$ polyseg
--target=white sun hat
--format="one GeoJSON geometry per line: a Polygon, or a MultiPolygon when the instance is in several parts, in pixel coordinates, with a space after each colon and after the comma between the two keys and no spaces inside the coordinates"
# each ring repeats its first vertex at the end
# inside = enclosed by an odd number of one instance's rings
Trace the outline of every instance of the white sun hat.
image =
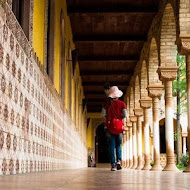
{"type": "Polygon", "coordinates": [[[124,93],[120,90],[119,90],[117,86],[112,86],[109,90],[109,97],[114,98],[118,98],[122,96],[123,94],[124,93]]]}

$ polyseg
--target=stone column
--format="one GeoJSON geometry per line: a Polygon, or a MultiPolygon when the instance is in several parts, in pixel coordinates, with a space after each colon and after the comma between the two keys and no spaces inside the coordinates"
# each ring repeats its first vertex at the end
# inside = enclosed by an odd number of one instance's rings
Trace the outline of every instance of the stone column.
{"type": "Polygon", "coordinates": [[[125,167],[126,165],[125,166],[126,162],[125,164],[126,160],[126,136],[124,133],[123,140],[122,153],[122,166],[125,167]]]}
{"type": "MultiPolygon", "coordinates": [[[[189,52],[186,56],[186,68],[187,84],[187,108],[188,124],[188,138],[187,136],[188,143],[188,147],[190,147],[190,54],[189,52]]],[[[190,159],[189,161],[189,163],[185,171],[186,172],[190,172],[190,159]]],[[[190,149],[189,151],[189,158],[190,158],[190,149]]]]}
{"type": "Polygon", "coordinates": [[[162,82],[163,81],[164,82],[165,90],[165,130],[166,136],[166,149],[167,163],[163,170],[164,171],[177,171],[176,164],[175,164],[174,145],[174,135],[173,116],[173,105],[172,86],[172,81],[175,80],[175,79],[177,75],[177,71],[178,67],[172,66],[174,67],[170,67],[160,66],[158,70],[159,75],[162,82]]]}
{"type": "Polygon", "coordinates": [[[183,145],[183,149],[182,147],[183,153],[183,155],[186,155],[186,150],[187,148],[186,143],[187,133],[182,133],[183,145]]]}
{"type": "Polygon", "coordinates": [[[154,164],[151,170],[153,171],[162,170],[162,168],[160,164],[160,138],[159,121],[159,99],[161,96],[163,92],[163,85],[160,84],[162,83],[156,83],[158,84],[149,85],[148,87],[149,95],[152,99],[153,109],[153,144],[154,152],[153,150],[154,156],[154,164]]]}
{"type": "Polygon", "coordinates": [[[148,97],[147,97],[143,99],[140,99],[141,108],[143,108],[144,122],[144,142],[145,158],[145,163],[143,169],[144,170],[149,170],[151,169],[150,162],[150,149],[149,132],[149,118],[148,113],[149,115],[149,109],[151,106],[151,99],[148,97]]]}
{"type": "Polygon", "coordinates": [[[133,149],[132,134],[132,123],[131,122],[127,122],[127,126],[129,127],[129,168],[132,168],[133,164],[133,149]]]}
{"type": "Polygon", "coordinates": [[[130,153],[129,148],[130,150],[129,143],[129,129],[127,126],[126,133],[126,168],[129,168],[129,151],[130,153]]]}
{"type": "Polygon", "coordinates": [[[141,119],[143,114],[143,110],[141,108],[138,108],[134,109],[135,116],[137,116],[137,138],[138,136],[137,141],[137,149],[138,161],[138,165],[136,169],[137,169],[141,170],[143,167],[142,152],[142,124],[141,119]]]}
{"type": "Polygon", "coordinates": [[[130,116],[130,119],[132,123],[132,136],[133,150],[133,165],[131,169],[135,169],[137,166],[138,165],[137,160],[137,127],[136,123],[137,121],[137,117],[135,116],[130,116]]]}
{"type": "Polygon", "coordinates": [[[187,153],[187,145],[186,140],[187,136],[187,132],[182,132],[183,148],[182,146],[183,154],[184,155],[188,154],[187,153]]]}

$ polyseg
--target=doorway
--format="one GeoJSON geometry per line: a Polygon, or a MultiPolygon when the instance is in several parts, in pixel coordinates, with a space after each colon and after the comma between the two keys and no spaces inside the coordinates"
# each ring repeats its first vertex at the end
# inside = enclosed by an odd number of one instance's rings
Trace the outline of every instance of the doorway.
{"type": "Polygon", "coordinates": [[[110,136],[107,130],[104,129],[104,125],[102,123],[101,126],[100,124],[96,130],[95,144],[96,146],[95,145],[96,149],[95,147],[96,156],[95,154],[96,159],[96,163],[110,163],[109,152],[109,146],[110,136]]]}
{"type": "Polygon", "coordinates": [[[160,128],[160,153],[166,153],[166,146],[165,131],[165,119],[164,119],[162,120],[161,120],[159,124],[160,128]]]}

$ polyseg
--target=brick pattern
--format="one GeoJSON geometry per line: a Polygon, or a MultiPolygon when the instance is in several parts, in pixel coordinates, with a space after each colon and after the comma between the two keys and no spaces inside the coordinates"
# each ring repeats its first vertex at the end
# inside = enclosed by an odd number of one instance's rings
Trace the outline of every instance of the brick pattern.
{"type": "Polygon", "coordinates": [[[190,1],[188,0],[180,0],[179,18],[180,31],[180,35],[186,35],[190,36],[190,30],[189,32],[190,26],[190,1]]]}
{"type": "Polygon", "coordinates": [[[133,111],[134,107],[134,96],[133,87],[131,87],[130,96],[130,105],[129,114],[132,115],[135,113],[133,111]]]}
{"type": "Polygon", "coordinates": [[[141,77],[140,75],[141,79],[140,77],[141,84],[140,86],[141,92],[140,91],[141,94],[140,95],[142,99],[148,96],[148,91],[146,89],[148,84],[147,81],[147,70],[146,63],[147,62],[143,61],[141,71],[141,77]]]}
{"type": "MultiPolygon", "coordinates": [[[[140,60],[137,65],[135,69],[135,73],[134,76],[138,75],[140,78],[140,83],[142,84],[146,82],[145,80],[151,81],[152,78],[155,82],[157,79],[157,75],[156,68],[160,65],[176,65],[176,52],[177,46],[176,48],[175,41],[179,37],[175,35],[179,33],[178,19],[177,10],[176,4],[177,5],[175,0],[163,0],[161,1],[160,2],[159,11],[157,15],[155,17],[152,23],[150,30],[149,30],[147,42],[145,42],[143,48],[141,52],[140,60]],[[144,62],[146,62],[147,66],[148,74],[152,73],[151,74],[149,79],[146,79],[145,78],[141,76],[144,62]],[[155,50],[157,44],[157,52],[156,54],[155,50]],[[154,57],[157,53],[157,59],[154,57]],[[155,73],[151,72],[154,70],[155,73]],[[157,61],[157,65],[156,67],[156,63],[157,61]]],[[[147,86],[145,85],[141,85],[141,95],[142,97],[144,92],[146,92],[146,89],[142,89],[143,88],[147,88],[147,86]]],[[[131,86],[135,85],[132,78],[131,82],[131,86]]]]}
{"type": "MultiPolygon", "coordinates": [[[[126,106],[127,106],[127,110],[128,110],[128,112],[129,112],[130,109],[130,100],[129,97],[127,96],[127,98],[126,98],[126,106]]],[[[129,114],[129,113],[128,113],[129,114]]]]}
{"type": "Polygon", "coordinates": [[[158,50],[155,38],[153,38],[151,42],[149,56],[149,61],[148,76],[149,82],[147,83],[152,84],[156,83],[160,80],[159,79],[157,71],[159,63],[158,58],[158,50]]]}
{"type": "Polygon", "coordinates": [[[134,90],[134,94],[135,108],[140,108],[140,102],[139,104],[140,95],[140,91],[139,78],[140,77],[136,76],[134,90]]]}
{"type": "Polygon", "coordinates": [[[25,49],[31,45],[24,39],[22,40],[20,35],[20,29],[17,34],[15,28],[14,24],[16,22],[8,10],[7,20],[9,18],[13,19],[6,23],[0,16],[0,175],[4,175],[40,171],[53,170],[71,167],[83,167],[87,165],[87,154],[86,145],[76,130],[74,125],[71,121],[70,116],[63,110],[60,100],[48,79],[46,75],[42,73],[39,67],[31,56],[30,49],[25,49]]]}
{"type": "Polygon", "coordinates": [[[174,15],[174,11],[171,5],[169,4],[168,4],[165,9],[164,13],[163,14],[161,30],[160,49],[160,55],[161,65],[164,66],[171,66],[176,65],[176,48],[177,48],[175,44],[176,40],[176,24],[174,15]]]}

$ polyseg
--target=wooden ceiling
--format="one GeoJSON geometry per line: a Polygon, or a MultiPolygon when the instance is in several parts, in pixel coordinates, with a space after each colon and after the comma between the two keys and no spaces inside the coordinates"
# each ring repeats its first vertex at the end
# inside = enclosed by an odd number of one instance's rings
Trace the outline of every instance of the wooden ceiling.
{"type": "Polygon", "coordinates": [[[144,43],[147,39],[147,35],[153,19],[158,10],[159,0],[67,0],[67,8],[71,23],[74,41],[78,50],[78,59],[86,101],[88,112],[100,112],[106,97],[104,91],[104,86],[105,82],[110,82],[111,85],[116,85],[125,93],[131,77],[133,75],[134,69],[139,59],[142,48],[144,43]]]}

